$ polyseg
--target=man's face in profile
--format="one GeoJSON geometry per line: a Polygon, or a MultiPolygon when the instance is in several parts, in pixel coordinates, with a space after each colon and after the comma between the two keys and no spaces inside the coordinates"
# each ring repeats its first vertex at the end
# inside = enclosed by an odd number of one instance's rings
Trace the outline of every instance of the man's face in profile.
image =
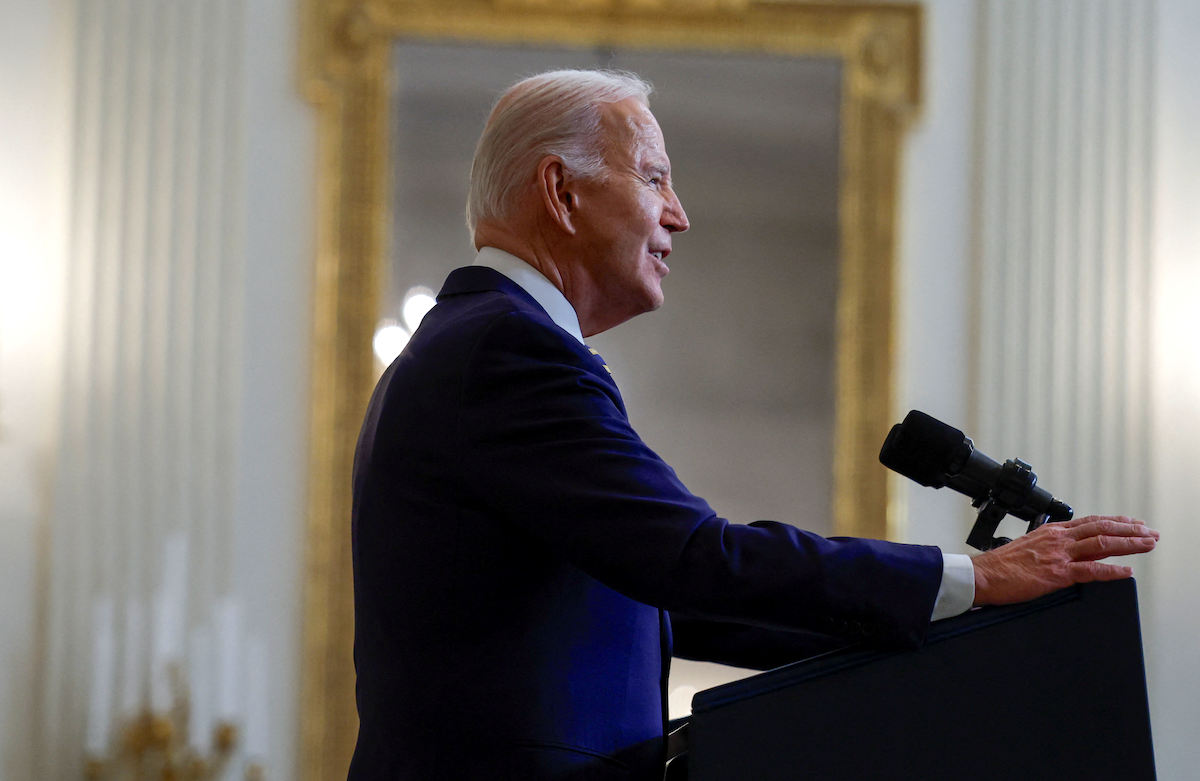
{"type": "Polygon", "coordinates": [[[663,302],[661,282],[669,270],[664,260],[671,251],[673,233],[688,229],[688,219],[672,187],[670,164],[659,125],[646,106],[632,98],[603,106],[602,124],[607,172],[603,180],[583,181],[578,187],[580,262],[589,271],[616,323],[658,308],[663,302]]]}

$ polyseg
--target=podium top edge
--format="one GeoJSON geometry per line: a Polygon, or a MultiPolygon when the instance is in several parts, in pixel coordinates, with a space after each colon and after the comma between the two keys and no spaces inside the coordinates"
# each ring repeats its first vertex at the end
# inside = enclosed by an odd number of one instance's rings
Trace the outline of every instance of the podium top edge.
{"type": "MultiPolygon", "coordinates": [[[[920,653],[920,650],[900,650],[866,646],[859,644],[805,659],[746,678],[699,692],[693,699],[693,713],[702,713],[751,697],[772,693],[812,679],[900,654],[920,653]]],[[[938,643],[1027,615],[1095,597],[1104,597],[1112,599],[1132,598],[1136,605],[1136,585],[1133,578],[1123,580],[1076,585],[1028,602],[1002,606],[991,606],[971,610],[964,614],[933,623],[925,640],[925,646],[938,643]]]]}

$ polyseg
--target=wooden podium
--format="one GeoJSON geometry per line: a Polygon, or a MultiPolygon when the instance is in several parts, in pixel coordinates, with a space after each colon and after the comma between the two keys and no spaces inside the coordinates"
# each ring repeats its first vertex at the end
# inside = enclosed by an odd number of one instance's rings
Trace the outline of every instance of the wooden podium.
{"type": "Polygon", "coordinates": [[[921,650],[894,652],[850,647],[696,694],[689,729],[691,781],[879,781],[918,779],[922,781],[1153,780],[1155,774],[1135,583],[1125,580],[1077,586],[1022,605],[981,609],[935,624],[921,650]]]}

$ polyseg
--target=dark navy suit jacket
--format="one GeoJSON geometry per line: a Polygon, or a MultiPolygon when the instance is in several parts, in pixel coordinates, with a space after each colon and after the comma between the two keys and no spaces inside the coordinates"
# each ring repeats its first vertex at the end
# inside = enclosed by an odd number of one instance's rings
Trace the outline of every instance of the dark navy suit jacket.
{"type": "Polygon", "coordinates": [[[859,639],[913,647],[924,637],[940,581],[942,561],[939,549],[863,540],[826,539],[780,523],[731,524],[686,489],[671,469],[631,429],[618,388],[595,355],[559,327],[525,291],[494,269],[471,267],[452,272],[431,312],[375,390],[360,438],[354,477],[353,543],[359,733],[350,780],[659,779],[664,759],[665,682],[671,654],[764,669],[859,639]]]}

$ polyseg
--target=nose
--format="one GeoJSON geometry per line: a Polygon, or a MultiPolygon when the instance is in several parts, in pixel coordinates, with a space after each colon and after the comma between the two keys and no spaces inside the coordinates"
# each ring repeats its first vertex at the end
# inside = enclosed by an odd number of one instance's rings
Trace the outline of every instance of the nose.
{"type": "Polygon", "coordinates": [[[668,194],[667,202],[662,214],[661,223],[669,232],[684,232],[690,227],[690,223],[679,199],[672,188],[668,194]]]}

